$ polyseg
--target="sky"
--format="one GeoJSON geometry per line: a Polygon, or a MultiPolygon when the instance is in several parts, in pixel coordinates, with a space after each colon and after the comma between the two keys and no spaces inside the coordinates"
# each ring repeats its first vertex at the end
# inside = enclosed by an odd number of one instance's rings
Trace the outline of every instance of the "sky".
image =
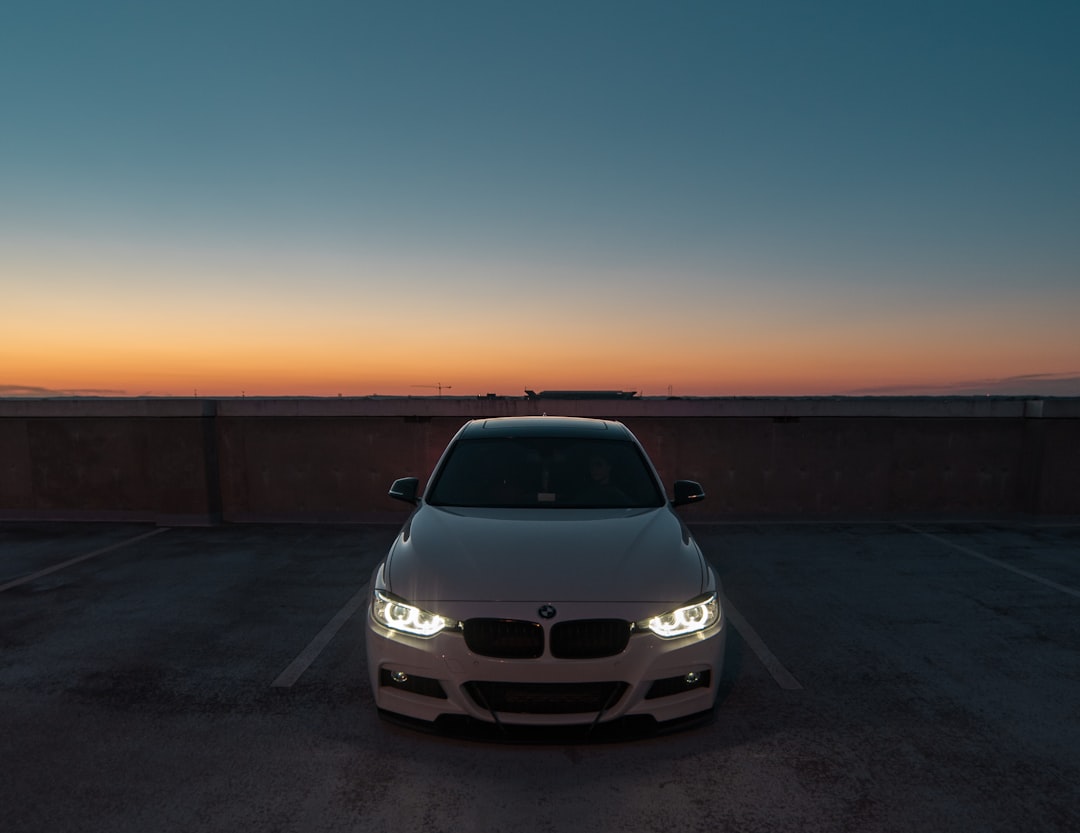
{"type": "Polygon", "coordinates": [[[634,390],[644,395],[745,396],[990,393],[1080,396],[1080,2],[1044,0],[604,2],[449,2],[6,0],[0,7],[0,396],[468,395],[563,389],[634,390]]]}

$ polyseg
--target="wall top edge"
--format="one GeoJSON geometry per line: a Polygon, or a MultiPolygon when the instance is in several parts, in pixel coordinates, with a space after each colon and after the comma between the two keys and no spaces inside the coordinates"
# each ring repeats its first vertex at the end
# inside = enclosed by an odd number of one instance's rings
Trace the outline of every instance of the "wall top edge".
{"type": "Polygon", "coordinates": [[[178,398],[88,398],[0,398],[0,418],[23,417],[58,417],[62,418],[85,417],[148,417],[157,418],[214,416],[217,411],[217,401],[212,399],[178,398]]]}
{"type": "Polygon", "coordinates": [[[994,396],[894,397],[759,397],[641,398],[625,400],[529,399],[518,397],[338,397],[154,398],[0,398],[0,418],[150,417],[154,418],[235,417],[441,417],[466,419],[546,414],[621,419],[664,417],[818,418],[823,417],[934,418],[1080,418],[1080,397],[994,396]]]}

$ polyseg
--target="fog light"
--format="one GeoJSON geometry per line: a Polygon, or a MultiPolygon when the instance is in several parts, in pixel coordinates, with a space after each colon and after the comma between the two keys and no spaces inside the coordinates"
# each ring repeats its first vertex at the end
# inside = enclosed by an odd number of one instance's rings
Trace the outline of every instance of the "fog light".
{"type": "Polygon", "coordinates": [[[709,688],[711,681],[711,673],[708,668],[701,671],[693,671],[680,675],[654,681],[645,695],[645,700],[676,695],[695,690],[709,688]]]}
{"type": "Polygon", "coordinates": [[[392,688],[399,692],[407,692],[423,696],[447,700],[446,692],[438,680],[417,675],[411,675],[406,672],[381,668],[379,674],[379,686],[392,688]]]}

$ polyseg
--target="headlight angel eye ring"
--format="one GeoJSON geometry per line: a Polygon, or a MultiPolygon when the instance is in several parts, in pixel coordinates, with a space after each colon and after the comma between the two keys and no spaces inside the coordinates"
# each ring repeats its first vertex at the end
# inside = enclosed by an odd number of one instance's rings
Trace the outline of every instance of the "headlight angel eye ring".
{"type": "Polygon", "coordinates": [[[388,629],[414,636],[429,638],[445,630],[454,630],[459,628],[459,623],[411,604],[387,592],[376,589],[372,595],[371,614],[374,620],[388,629]]]}
{"type": "Polygon", "coordinates": [[[668,639],[676,638],[701,632],[715,625],[722,618],[722,610],[716,593],[710,593],[698,598],[679,608],[639,622],[635,624],[635,629],[646,630],[661,638],[668,639]]]}

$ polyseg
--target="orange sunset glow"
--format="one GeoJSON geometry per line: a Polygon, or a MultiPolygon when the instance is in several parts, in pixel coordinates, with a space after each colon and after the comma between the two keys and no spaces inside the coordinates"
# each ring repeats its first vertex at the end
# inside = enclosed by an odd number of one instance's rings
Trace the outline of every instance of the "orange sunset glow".
{"type": "Polygon", "coordinates": [[[1080,82],[1077,55],[1049,9],[1025,12],[1027,22],[941,10],[941,31],[963,30],[963,49],[881,11],[834,27],[828,15],[801,24],[749,8],[730,14],[708,4],[675,13],[645,4],[612,20],[584,11],[572,26],[556,13],[506,10],[423,26],[397,11],[266,9],[256,22],[224,9],[212,21],[132,16],[121,8],[99,18],[74,6],[65,25],[80,35],[77,49],[50,35],[53,20],[29,8],[8,23],[25,34],[2,52],[0,70],[25,81],[7,101],[0,167],[0,396],[334,396],[521,395],[525,388],[632,390],[648,396],[947,394],[1080,395],[1080,247],[1079,116],[1067,106],[1080,82]],[[132,43],[150,49],[152,67],[132,58],[132,43]],[[291,39],[297,29],[319,34],[302,43],[291,39]]]}

